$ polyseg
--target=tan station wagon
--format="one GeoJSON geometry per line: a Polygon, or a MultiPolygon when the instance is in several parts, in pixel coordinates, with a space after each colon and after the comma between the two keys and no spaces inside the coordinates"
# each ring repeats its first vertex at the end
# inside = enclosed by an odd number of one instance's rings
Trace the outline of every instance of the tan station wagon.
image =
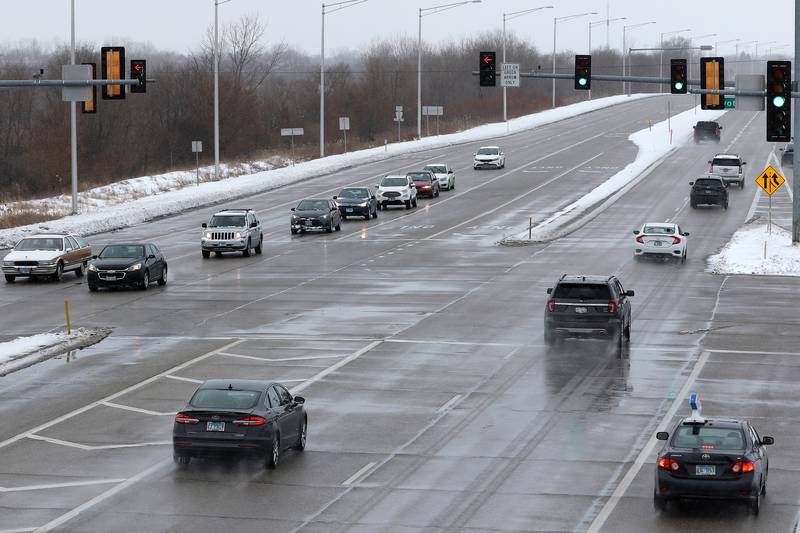
{"type": "Polygon", "coordinates": [[[23,238],[17,243],[11,252],[2,259],[2,270],[7,283],[13,283],[17,277],[47,276],[55,280],[60,280],[64,272],[72,270],[79,277],[83,276],[92,254],[91,248],[88,242],[80,236],[72,234],[41,234],[23,238]]]}

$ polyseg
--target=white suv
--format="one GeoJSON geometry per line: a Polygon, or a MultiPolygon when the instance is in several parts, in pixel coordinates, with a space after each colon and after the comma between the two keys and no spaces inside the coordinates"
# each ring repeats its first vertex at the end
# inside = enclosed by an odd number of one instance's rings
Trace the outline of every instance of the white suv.
{"type": "Polygon", "coordinates": [[[739,155],[733,154],[716,154],[713,159],[709,161],[710,167],[709,173],[722,178],[726,185],[733,183],[737,183],[740,189],[744,188],[745,178],[745,174],[743,166],[747,164],[739,155]]]}
{"type": "Polygon", "coordinates": [[[417,190],[414,182],[412,178],[407,176],[390,175],[383,178],[377,189],[376,197],[379,209],[385,209],[390,205],[405,205],[406,209],[410,209],[417,206],[417,190]]]}

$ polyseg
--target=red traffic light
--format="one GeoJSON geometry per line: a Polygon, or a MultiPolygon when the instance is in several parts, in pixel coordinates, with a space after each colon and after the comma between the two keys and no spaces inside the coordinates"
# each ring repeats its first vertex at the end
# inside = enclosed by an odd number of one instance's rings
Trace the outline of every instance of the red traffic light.
{"type": "Polygon", "coordinates": [[[486,56],[483,57],[483,62],[487,65],[488,65],[494,61],[494,57],[486,55],[486,56]]]}

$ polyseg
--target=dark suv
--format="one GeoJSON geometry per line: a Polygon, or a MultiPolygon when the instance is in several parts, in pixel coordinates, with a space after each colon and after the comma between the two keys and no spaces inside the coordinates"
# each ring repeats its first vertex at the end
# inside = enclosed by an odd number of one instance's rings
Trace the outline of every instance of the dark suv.
{"type": "Polygon", "coordinates": [[[634,296],[634,290],[625,291],[616,276],[585,276],[564,274],[558,281],[555,287],[547,289],[548,299],[544,315],[544,340],[546,345],[553,345],[564,337],[600,337],[612,340],[621,345],[630,340],[631,328],[631,306],[628,298],[634,296]]]}
{"type": "Polygon", "coordinates": [[[690,194],[690,202],[691,208],[695,208],[699,205],[703,204],[708,205],[719,205],[724,209],[728,209],[728,192],[727,185],[721,177],[715,176],[703,176],[688,184],[692,186],[690,194]]]}
{"type": "Polygon", "coordinates": [[[712,140],[718,143],[720,142],[721,132],[722,127],[716,121],[698,121],[694,127],[694,141],[697,143],[703,140],[712,140]]]}

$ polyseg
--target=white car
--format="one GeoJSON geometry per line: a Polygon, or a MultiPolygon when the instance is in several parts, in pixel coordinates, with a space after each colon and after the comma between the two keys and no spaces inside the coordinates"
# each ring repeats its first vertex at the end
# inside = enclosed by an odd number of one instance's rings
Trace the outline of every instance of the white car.
{"type": "Polygon", "coordinates": [[[726,184],[736,183],[741,190],[744,187],[745,179],[745,174],[744,167],[747,163],[741,159],[740,155],[732,154],[716,154],[712,160],[708,161],[710,168],[709,173],[721,177],[726,184]]]}
{"type": "Polygon", "coordinates": [[[64,272],[73,271],[78,278],[83,276],[92,257],[92,251],[88,242],[78,235],[66,233],[54,233],[52,234],[39,234],[21,239],[15,246],[2,260],[2,270],[7,283],[13,283],[17,277],[39,277],[46,276],[58,281],[64,272]]]}
{"type": "Polygon", "coordinates": [[[640,230],[634,230],[634,258],[638,260],[645,255],[674,258],[684,263],[687,257],[687,243],[689,232],[683,232],[677,224],[667,223],[645,223],[640,230]]]}
{"type": "Polygon", "coordinates": [[[433,173],[439,182],[440,189],[451,190],[455,188],[455,174],[453,170],[449,165],[442,163],[436,163],[425,166],[423,170],[427,170],[433,173]]]}
{"type": "Polygon", "coordinates": [[[502,150],[497,146],[485,146],[478,149],[478,151],[474,154],[473,169],[488,168],[494,168],[499,169],[505,167],[505,156],[502,150]]]}
{"type": "Polygon", "coordinates": [[[410,209],[417,206],[417,191],[416,186],[412,178],[408,176],[390,175],[385,177],[377,187],[376,197],[378,204],[378,209],[385,209],[390,205],[405,205],[406,209],[410,209]]]}

